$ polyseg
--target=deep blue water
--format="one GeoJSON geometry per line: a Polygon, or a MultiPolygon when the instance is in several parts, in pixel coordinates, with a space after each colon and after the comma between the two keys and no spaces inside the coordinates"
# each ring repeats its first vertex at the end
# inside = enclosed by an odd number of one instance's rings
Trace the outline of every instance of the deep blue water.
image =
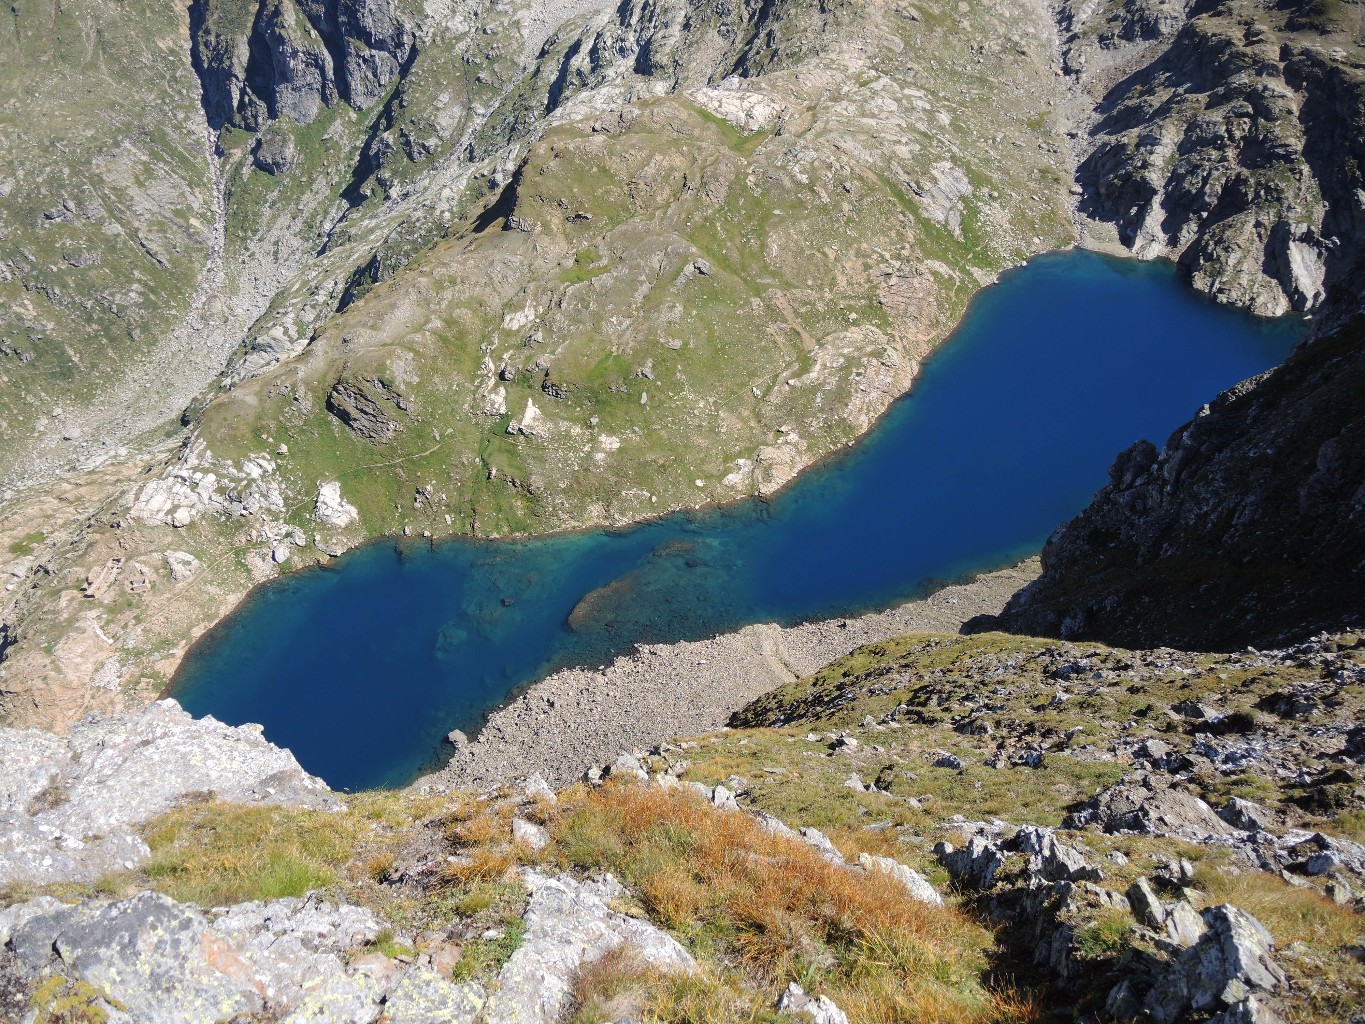
{"type": "Polygon", "coordinates": [[[1051,531],[1085,506],[1119,451],[1143,436],[1159,443],[1217,392],[1282,360],[1303,328],[1298,322],[1264,323],[1212,305],[1178,284],[1173,268],[1075,252],[1041,257],[980,294],[954,337],[928,361],[914,387],[858,445],[812,469],[773,499],[673,516],[626,530],[585,532],[524,541],[383,542],[362,547],[327,567],[294,574],[260,589],[194,648],[173,682],[173,693],[190,712],[238,724],[252,720],[335,788],[403,785],[439,759],[443,736],[454,727],[472,734],[510,691],[566,664],[602,664],[635,642],[696,638],[761,620],[788,623],[888,606],[943,581],[1008,564],[1037,551],[1051,531]]]}

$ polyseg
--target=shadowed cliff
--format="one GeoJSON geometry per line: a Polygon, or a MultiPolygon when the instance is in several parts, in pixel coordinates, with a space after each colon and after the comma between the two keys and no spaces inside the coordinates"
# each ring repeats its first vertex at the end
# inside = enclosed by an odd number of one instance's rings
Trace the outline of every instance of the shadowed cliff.
{"type": "Polygon", "coordinates": [[[1110,481],[1088,508],[1050,538],[1042,554],[1043,576],[1016,595],[999,617],[978,620],[968,626],[1135,646],[1167,646],[1219,650],[1306,636],[1319,630],[1351,625],[1365,617],[1365,313],[1361,307],[1362,274],[1359,268],[1330,305],[1336,312],[1278,369],[1226,391],[1175,433],[1162,450],[1143,440],[1120,454],[1110,471],[1110,481]]]}

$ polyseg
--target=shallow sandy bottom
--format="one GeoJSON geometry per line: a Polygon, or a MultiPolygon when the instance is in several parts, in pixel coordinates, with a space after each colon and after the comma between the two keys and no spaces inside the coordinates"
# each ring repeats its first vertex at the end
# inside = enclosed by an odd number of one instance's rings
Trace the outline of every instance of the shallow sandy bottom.
{"type": "Polygon", "coordinates": [[[940,590],[926,598],[855,618],[835,618],[787,628],[761,623],[702,641],[642,646],[600,670],[565,670],[549,676],[494,713],[473,743],[456,752],[444,770],[416,781],[414,787],[459,788],[494,785],[510,777],[538,772],[556,787],[572,782],[590,766],[608,763],[621,752],[724,727],[733,711],[776,687],[808,674],[861,646],[909,632],[955,633],[973,616],[998,613],[1011,595],[1039,575],[1039,561],[1035,557],[1016,566],[940,590]]]}

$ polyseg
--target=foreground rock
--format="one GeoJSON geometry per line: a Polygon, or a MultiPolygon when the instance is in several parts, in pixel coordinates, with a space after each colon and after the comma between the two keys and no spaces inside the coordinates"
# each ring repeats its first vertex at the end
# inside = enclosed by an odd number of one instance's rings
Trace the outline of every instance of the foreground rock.
{"type": "Polygon", "coordinates": [[[1104,1002],[1107,1019],[1145,1019],[1161,1024],[1190,1020],[1189,1013],[1229,1013],[1223,1022],[1245,1020],[1266,1023],[1279,1019],[1262,1002],[1285,988],[1286,974],[1273,957],[1274,942],[1265,927],[1253,916],[1227,903],[1197,913],[1183,900],[1167,906],[1145,878],[1140,879],[1124,894],[1102,886],[1105,872],[1087,860],[1077,838],[1064,839],[1053,829],[1024,825],[1006,842],[994,837],[999,825],[967,822],[952,826],[976,831],[964,851],[941,842],[936,850],[941,863],[964,890],[991,892],[982,909],[1002,929],[1009,945],[1032,952],[1032,960],[1075,998],[1085,991],[1104,1002]],[[1134,923],[1117,958],[1105,961],[1086,951],[1084,935],[1106,916],[1131,915],[1134,923]]]}
{"type": "Polygon", "coordinates": [[[10,954],[0,962],[0,976],[38,987],[29,1008],[43,1020],[47,1005],[75,993],[87,1002],[88,1018],[139,1024],[202,1024],[251,1015],[293,1023],[370,1024],[382,1016],[392,1024],[471,1024],[484,1002],[483,990],[476,984],[455,985],[425,969],[354,955],[380,936],[385,924],[368,910],[306,898],[242,904],[229,909],[205,912],[149,891],[119,902],[87,901],[66,907],[47,897],[0,912],[0,942],[10,954]]]}
{"type": "Polygon", "coordinates": [[[147,847],[136,834],[136,826],[168,810],[189,795],[214,794],[224,800],[337,810],[343,806],[322,781],[304,772],[291,753],[266,742],[257,726],[228,727],[211,719],[195,720],[171,700],[163,700],[126,719],[84,719],[65,737],[35,730],[0,730],[0,886],[83,880],[134,867],[149,855],[147,847]]]}
{"type": "Polygon", "coordinates": [[[591,881],[578,882],[568,876],[555,878],[529,871],[524,876],[532,895],[525,915],[526,937],[499,975],[497,991],[489,1000],[484,1019],[487,1024],[554,1024],[568,1006],[580,966],[619,947],[627,945],[642,962],[663,972],[689,973],[698,969],[694,960],[675,940],[651,925],[615,911],[608,904],[625,896],[627,891],[610,874],[591,881]]]}

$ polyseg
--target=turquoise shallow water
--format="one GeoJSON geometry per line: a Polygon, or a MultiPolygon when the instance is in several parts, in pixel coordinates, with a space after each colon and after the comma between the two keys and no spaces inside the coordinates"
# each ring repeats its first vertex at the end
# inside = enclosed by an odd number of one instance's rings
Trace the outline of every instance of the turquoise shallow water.
{"type": "Polygon", "coordinates": [[[1217,391],[1280,362],[1303,330],[1300,322],[1263,323],[1207,303],[1180,285],[1171,266],[1125,262],[1079,252],[1041,257],[980,294],[954,337],[927,362],[912,391],[859,444],[807,472],[774,499],[673,516],[626,530],[584,532],[524,541],[385,542],[368,545],[324,568],[295,574],[260,589],[191,650],[171,689],[189,711],[238,724],[252,720],[335,788],[402,785],[439,759],[443,735],[457,727],[471,734],[510,691],[567,664],[601,664],[636,642],[692,639],[759,621],[792,622],[889,606],[945,580],[1008,564],[1038,550],[1051,531],[1087,504],[1117,452],[1143,436],[1159,443],[1217,391]]]}

